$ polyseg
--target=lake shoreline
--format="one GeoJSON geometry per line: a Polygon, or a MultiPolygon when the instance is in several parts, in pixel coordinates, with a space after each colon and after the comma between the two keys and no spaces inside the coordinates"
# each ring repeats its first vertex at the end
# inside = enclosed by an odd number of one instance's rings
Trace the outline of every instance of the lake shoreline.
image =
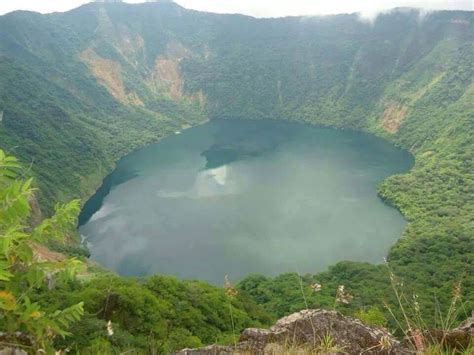
{"type": "MultiPolygon", "coordinates": [[[[102,187],[105,179],[107,179],[115,170],[118,164],[122,159],[131,154],[150,145],[155,144],[166,138],[173,136],[177,132],[175,131],[170,132],[170,133],[156,139],[134,148],[116,160],[115,160],[110,169],[107,169],[107,173],[103,175],[100,181],[96,186],[94,190],[88,193],[86,197],[81,198],[81,210],[78,217],[78,222],[76,226],[76,231],[81,225],[79,222],[80,216],[84,207],[87,203],[102,187]]],[[[181,131],[187,130],[191,128],[200,126],[210,122],[210,119],[207,119],[194,125],[186,124],[182,124],[181,131]]]]}
{"type": "MultiPolygon", "coordinates": [[[[214,137],[210,142],[208,137],[204,141],[214,148],[211,149],[218,149],[217,154],[217,158],[219,162],[219,154],[227,154],[227,149],[238,149],[238,151],[245,149],[242,151],[244,162],[255,158],[252,158],[255,152],[259,155],[273,152],[275,139],[279,140],[283,139],[283,142],[294,142],[289,146],[301,146],[306,148],[301,152],[308,152],[314,158],[321,159],[319,158],[328,159],[332,162],[331,154],[327,156],[325,153],[318,153],[318,149],[329,149],[328,147],[335,145],[336,148],[341,143],[336,143],[339,141],[346,145],[347,153],[341,154],[342,160],[347,162],[344,165],[348,162],[352,162],[352,164],[362,159],[362,155],[358,158],[357,151],[362,148],[364,152],[363,156],[368,156],[364,160],[372,166],[377,166],[381,164],[381,168],[391,160],[389,152],[392,151],[404,156],[403,160],[405,168],[398,168],[394,171],[396,174],[405,172],[410,170],[412,166],[412,155],[406,151],[396,147],[385,139],[363,131],[351,130],[345,130],[335,129],[332,127],[316,125],[310,125],[306,123],[296,122],[291,122],[279,120],[214,120],[208,123],[212,125],[208,128],[194,132],[191,136],[189,134],[184,137],[180,134],[175,133],[177,141],[172,139],[166,141],[165,146],[170,147],[177,144],[182,148],[179,149],[187,149],[190,147],[183,147],[183,142],[190,142],[184,146],[193,145],[193,135],[200,134],[211,129],[210,127],[226,127],[227,132],[231,132],[224,134],[221,138],[222,132],[215,132],[210,137],[214,137]],[[248,144],[239,143],[236,147],[235,142],[241,142],[241,139],[248,139],[250,140],[248,144]],[[230,140],[229,141],[225,134],[231,134],[235,137],[230,140]],[[367,158],[374,154],[379,157],[374,160],[367,158]],[[314,140],[311,138],[314,134],[321,137],[314,140]],[[312,144],[318,144],[313,148],[309,148],[312,144]],[[302,132],[295,136],[294,137],[295,132],[302,132]],[[307,145],[309,142],[313,142],[308,147],[307,145]],[[272,143],[269,146],[266,142],[272,143]],[[259,145],[254,145],[257,141],[259,145]],[[263,131],[267,134],[262,135],[263,131]],[[389,154],[385,157],[383,154],[389,154]],[[234,143],[232,143],[232,139],[234,139],[234,143]],[[389,149],[388,152],[384,150],[389,149]],[[248,155],[249,152],[253,154],[248,155]],[[249,143],[254,141],[255,143],[249,143]],[[223,153],[219,153],[220,150],[223,153]]],[[[168,161],[178,162],[182,160],[178,156],[168,155],[171,153],[166,151],[162,152],[159,152],[160,147],[165,147],[159,143],[163,140],[158,141],[156,146],[152,145],[140,149],[134,153],[131,153],[120,160],[117,164],[122,163],[122,167],[117,172],[116,181],[122,181],[121,175],[127,174],[135,169],[128,165],[130,165],[142,156],[145,156],[146,152],[156,151],[151,157],[162,157],[157,159],[163,159],[163,157],[167,157],[168,161]],[[123,163],[130,167],[124,169],[123,163]]],[[[147,158],[145,171],[142,171],[142,168],[137,168],[140,173],[141,178],[146,178],[148,173],[146,173],[147,169],[155,171],[157,168],[163,175],[163,171],[168,171],[167,167],[158,167],[154,161],[155,158],[147,158]]],[[[378,194],[377,185],[387,177],[393,175],[389,170],[381,176],[382,180],[377,180],[376,186],[371,184],[372,187],[368,190],[371,199],[377,199],[378,203],[386,205],[383,200],[381,200],[378,194]]],[[[305,166],[308,168],[316,169],[317,173],[321,171],[317,164],[313,166],[313,164],[308,161],[305,166]]],[[[166,217],[166,212],[157,214],[163,218],[173,219],[181,215],[177,210],[174,218],[170,216],[166,217]]],[[[165,191],[158,196],[179,196],[181,192],[177,195],[173,191],[167,192],[165,191]]],[[[366,229],[371,230],[374,228],[381,228],[375,226],[381,222],[377,222],[372,223],[364,223],[371,228],[366,229]]],[[[333,261],[336,262],[342,260],[361,260],[358,258],[345,257],[341,256],[341,258],[333,261]]],[[[140,204],[146,204],[149,197],[145,195],[139,198],[140,204]]],[[[90,215],[91,216],[101,208],[102,204],[100,201],[94,208],[95,208],[90,215]]],[[[230,159],[240,161],[238,155],[234,158],[233,155],[224,159],[224,163],[219,163],[216,167],[225,163],[225,159],[230,159]]],[[[160,269],[158,270],[149,270],[151,271],[144,274],[148,274],[156,272],[170,273],[165,270],[160,269]]],[[[202,150],[197,151],[199,152],[193,153],[197,157],[201,157],[198,159],[203,159],[202,150]]],[[[116,206],[117,206],[118,201],[113,202],[113,201],[109,201],[107,209],[109,209],[111,203],[116,206]]],[[[199,278],[200,275],[191,276],[187,275],[184,275],[185,278],[199,278]]],[[[166,181],[164,179],[155,177],[152,181],[166,181]]],[[[399,239],[400,234],[404,231],[402,229],[399,234],[397,231],[396,239],[394,242],[399,239]]],[[[140,190],[149,190],[149,188],[140,185],[140,190]]],[[[403,222],[405,226],[407,220],[401,216],[399,217],[403,222]]],[[[390,208],[390,210],[395,210],[398,216],[401,212],[397,209],[390,208]]],[[[379,258],[368,260],[364,259],[361,261],[374,261],[379,259],[379,258]]],[[[194,217],[196,212],[188,212],[187,213],[194,217]]],[[[127,196],[135,196],[135,193],[129,192],[127,196]]],[[[279,167],[283,172],[288,170],[284,167],[279,167]]],[[[223,183],[216,180],[217,184],[223,186],[223,183]]],[[[126,225],[134,224],[131,219],[126,225]]],[[[210,157],[216,156],[212,154],[208,156],[206,154],[206,159],[210,157]]],[[[267,208],[261,205],[260,210],[264,210],[267,208]]],[[[108,192],[106,190],[103,197],[108,196],[108,192]]],[[[209,149],[202,146],[202,148],[197,148],[206,150],[209,149]]],[[[214,235],[214,232],[209,232],[208,235],[214,235]]],[[[198,169],[200,171],[206,173],[206,170],[198,169]]],[[[215,179],[215,175],[210,171],[212,174],[212,178],[215,179]]],[[[128,181],[128,177],[125,177],[124,182],[128,181]]],[[[119,191],[128,188],[126,187],[122,187],[119,191]]],[[[327,187],[322,190],[329,189],[332,187],[327,187]]],[[[311,200],[317,202],[318,198],[311,200]]],[[[104,214],[105,210],[99,215],[101,216],[104,214]]],[[[117,186],[114,182],[111,186],[117,186]]],[[[173,135],[168,135],[170,139],[173,135]]],[[[326,183],[322,183],[324,188],[326,183]]],[[[107,182],[105,178],[103,183],[107,182]]],[[[155,208],[150,206],[151,210],[155,208]]],[[[356,174],[355,178],[359,179],[356,174]]],[[[313,189],[311,186],[307,188],[313,189]]],[[[219,216],[215,218],[219,220],[219,216]]],[[[383,255],[387,255],[385,251],[383,255]]],[[[364,168],[361,172],[366,170],[364,168]]],[[[132,185],[136,184],[138,183],[132,183],[132,185]]],[[[298,184],[294,186],[301,186],[298,184]]],[[[152,190],[157,188],[155,186],[152,190]]],[[[279,146],[280,142],[276,145],[279,146]]],[[[280,217],[275,220],[281,219],[280,217]]],[[[212,163],[210,166],[214,166],[212,163]]],[[[121,182],[117,183],[121,185],[121,182]]],[[[127,183],[128,186],[131,183],[127,183]]],[[[348,200],[345,197],[344,200],[348,200]]],[[[118,205],[121,205],[120,201],[118,205]]],[[[84,208],[82,212],[84,214],[84,208]]],[[[329,211],[333,211],[331,208],[329,211]]],[[[263,220],[267,220],[264,217],[263,220]]],[[[185,231],[184,234],[188,234],[185,231]]],[[[133,234],[137,232],[132,232],[133,234]]],[[[358,235],[357,233],[353,235],[358,235]]],[[[282,272],[286,270],[281,270],[282,272]]],[[[138,221],[139,225],[141,225],[138,221]]],[[[289,230],[293,230],[293,228],[289,230]]]]}

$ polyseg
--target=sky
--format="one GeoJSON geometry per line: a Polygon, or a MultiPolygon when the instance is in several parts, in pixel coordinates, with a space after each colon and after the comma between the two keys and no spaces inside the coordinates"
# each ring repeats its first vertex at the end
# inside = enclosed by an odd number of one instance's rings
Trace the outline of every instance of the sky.
{"type": "MultiPolygon", "coordinates": [[[[299,15],[318,15],[359,12],[364,17],[372,17],[381,11],[397,7],[415,7],[430,10],[451,9],[473,10],[474,0],[175,0],[181,5],[187,8],[212,12],[227,13],[239,13],[259,17],[275,17],[299,15]]],[[[67,11],[90,1],[88,0],[0,0],[0,15],[16,10],[29,10],[45,13],[59,11],[67,11]]],[[[145,0],[126,0],[126,2],[133,3],[143,2],[145,0]]]]}

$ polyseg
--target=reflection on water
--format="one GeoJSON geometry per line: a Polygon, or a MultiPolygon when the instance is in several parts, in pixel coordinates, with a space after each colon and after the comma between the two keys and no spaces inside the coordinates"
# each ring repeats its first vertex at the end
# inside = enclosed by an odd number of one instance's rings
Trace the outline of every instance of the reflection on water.
{"type": "Polygon", "coordinates": [[[176,190],[159,190],[156,195],[161,198],[181,198],[185,197],[190,198],[201,198],[233,193],[233,188],[232,181],[228,182],[228,166],[224,165],[214,169],[203,170],[197,173],[195,181],[191,189],[186,191],[176,190]]]}
{"type": "Polygon", "coordinates": [[[159,272],[190,278],[201,278],[220,283],[227,272],[234,280],[250,272],[272,275],[287,271],[316,272],[340,260],[381,261],[391,244],[401,235],[405,222],[399,213],[382,202],[376,195],[376,186],[387,176],[407,170],[413,164],[410,156],[379,139],[366,134],[271,121],[216,121],[190,129],[134,153],[118,162],[116,170],[105,180],[103,186],[83,209],[80,231],[91,245],[92,258],[125,275],[141,275],[159,272]]]}

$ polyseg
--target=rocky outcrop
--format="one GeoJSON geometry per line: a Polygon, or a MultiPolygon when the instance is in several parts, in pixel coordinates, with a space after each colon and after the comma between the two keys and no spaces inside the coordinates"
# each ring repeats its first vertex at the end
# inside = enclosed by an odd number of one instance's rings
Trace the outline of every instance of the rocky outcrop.
{"type": "MultiPolygon", "coordinates": [[[[408,338],[401,342],[395,339],[386,329],[368,326],[357,320],[343,315],[335,311],[319,310],[303,310],[281,319],[268,330],[251,328],[243,330],[238,343],[234,346],[213,345],[198,349],[184,349],[176,354],[181,355],[229,355],[260,354],[264,355],[293,354],[410,354],[417,353],[413,349],[413,340],[408,338]]],[[[474,315],[453,330],[445,331],[435,329],[424,333],[423,337],[428,343],[435,342],[453,350],[467,349],[474,336],[474,315]]]]}
{"type": "Polygon", "coordinates": [[[25,351],[20,349],[14,348],[5,348],[0,350],[0,355],[26,355],[29,354],[25,351]]]}
{"type": "Polygon", "coordinates": [[[466,349],[470,346],[473,341],[474,337],[474,311],[472,316],[462,323],[456,328],[447,332],[443,330],[439,329],[435,329],[428,331],[425,337],[428,341],[435,342],[439,344],[443,344],[445,347],[453,350],[456,349],[463,350],[461,349],[466,349]]]}
{"type": "Polygon", "coordinates": [[[29,354],[23,349],[32,349],[32,346],[34,343],[33,339],[29,336],[25,334],[20,332],[10,333],[5,333],[0,330],[0,355],[25,355],[29,354]]]}
{"type": "Polygon", "coordinates": [[[402,354],[408,352],[386,329],[368,326],[357,320],[343,315],[335,311],[319,310],[303,310],[281,319],[268,330],[260,329],[248,329],[244,330],[236,346],[210,346],[199,349],[184,349],[176,354],[183,355],[207,355],[213,354],[217,355],[232,354],[271,354],[292,353],[299,354],[318,353],[375,354],[402,354]]]}

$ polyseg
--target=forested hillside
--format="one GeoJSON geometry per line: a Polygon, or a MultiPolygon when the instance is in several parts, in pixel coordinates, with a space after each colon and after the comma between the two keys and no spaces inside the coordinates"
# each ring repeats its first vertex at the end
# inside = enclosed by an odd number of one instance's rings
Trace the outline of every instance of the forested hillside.
{"type": "MultiPolygon", "coordinates": [[[[186,127],[211,119],[280,119],[362,130],[379,135],[410,151],[415,157],[415,166],[409,173],[388,178],[379,188],[380,196],[401,211],[409,223],[404,233],[388,254],[389,268],[402,278],[407,294],[416,293],[429,322],[434,323],[439,311],[449,308],[453,286],[460,281],[465,314],[474,307],[474,75],[474,33],[473,12],[447,11],[424,13],[411,9],[398,9],[378,16],[373,23],[361,21],[357,15],[260,19],[237,15],[220,15],[187,10],[173,3],[150,3],[138,5],[116,4],[90,4],[69,12],[44,15],[27,12],[16,12],[0,17],[0,147],[19,158],[39,184],[41,205],[48,215],[56,202],[89,197],[121,156],[138,147],[186,127]]],[[[239,290],[264,307],[270,316],[281,316],[309,305],[331,307],[338,285],[343,284],[355,298],[349,305],[342,305],[341,310],[352,314],[365,309],[384,311],[384,303],[397,303],[390,290],[390,276],[386,266],[344,262],[320,274],[303,276],[289,274],[271,278],[254,275],[241,281],[239,290]],[[324,284],[316,298],[309,285],[324,284]],[[303,300],[300,287],[308,296],[303,300]]],[[[123,290],[137,286],[153,293],[153,282],[171,282],[176,287],[194,289],[192,284],[157,278],[138,284],[118,278],[114,287],[123,290]]],[[[105,292],[106,286],[98,282],[95,286],[73,285],[70,291],[91,299],[90,293],[105,292]]],[[[219,332],[197,333],[196,327],[184,324],[182,328],[206,344],[219,332]]],[[[103,322],[106,318],[92,303],[89,314],[103,322]]],[[[141,324],[140,336],[152,330],[141,324]]],[[[124,319],[119,319],[125,329],[128,325],[124,319]]]]}

